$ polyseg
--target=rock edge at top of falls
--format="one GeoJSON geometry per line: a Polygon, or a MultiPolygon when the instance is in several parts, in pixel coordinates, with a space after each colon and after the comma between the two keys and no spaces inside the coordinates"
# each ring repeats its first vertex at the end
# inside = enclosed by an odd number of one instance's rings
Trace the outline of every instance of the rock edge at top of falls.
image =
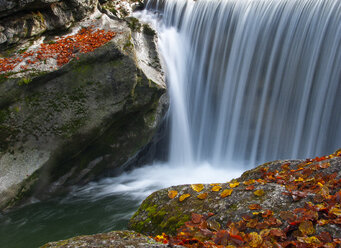
{"type": "MultiPolygon", "coordinates": [[[[151,141],[168,107],[168,97],[166,93],[164,76],[158,55],[155,34],[146,33],[141,30],[131,29],[126,21],[111,17],[95,9],[91,12],[87,12],[89,16],[74,24],[70,31],[88,27],[114,32],[115,35],[111,41],[89,53],[77,53],[77,58],[58,68],[51,58],[40,65],[34,65],[25,70],[2,72],[0,82],[0,209],[11,207],[27,196],[32,195],[42,197],[63,187],[96,179],[102,173],[119,167],[151,141]]],[[[50,45],[55,43],[59,36],[40,36],[40,40],[47,39],[50,45]]],[[[39,44],[31,44],[24,49],[33,53],[39,44]]]]}

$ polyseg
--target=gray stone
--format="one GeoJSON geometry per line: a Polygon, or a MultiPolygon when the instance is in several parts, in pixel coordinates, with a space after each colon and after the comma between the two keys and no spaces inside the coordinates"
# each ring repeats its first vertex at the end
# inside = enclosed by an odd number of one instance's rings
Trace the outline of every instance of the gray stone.
{"type": "Polygon", "coordinates": [[[94,179],[105,170],[116,168],[123,164],[151,140],[161,121],[167,107],[163,102],[165,91],[163,74],[150,78],[147,68],[141,68],[136,57],[137,53],[131,39],[131,32],[125,23],[117,22],[119,32],[112,41],[90,53],[79,55],[79,60],[74,60],[57,71],[47,72],[37,72],[33,71],[19,78],[2,79],[0,85],[0,208],[14,205],[27,193],[39,195],[47,191],[52,191],[62,187],[79,183],[84,183],[94,179]]]}
{"type": "Polygon", "coordinates": [[[0,33],[0,44],[4,43],[8,40],[7,39],[6,35],[1,32],[0,33]]]}
{"type": "MultiPolygon", "coordinates": [[[[151,238],[131,231],[115,231],[113,232],[93,235],[89,235],[76,237],[66,240],[55,242],[51,242],[41,247],[42,248],[57,248],[62,247],[75,248],[79,247],[106,248],[112,247],[119,248],[156,248],[169,247],[168,244],[163,244],[157,242],[151,238]]],[[[177,248],[184,247],[182,246],[171,246],[177,248]]]]}

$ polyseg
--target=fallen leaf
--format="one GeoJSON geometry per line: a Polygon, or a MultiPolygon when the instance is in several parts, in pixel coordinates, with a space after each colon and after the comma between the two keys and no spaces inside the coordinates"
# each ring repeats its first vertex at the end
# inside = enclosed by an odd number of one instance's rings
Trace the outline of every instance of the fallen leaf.
{"type": "Polygon", "coordinates": [[[254,247],[258,247],[262,244],[263,240],[261,236],[257,233],[256,232],[252,232],[248,234],[248,237],[250,241],[248,243],[249,246],[254,247]]]}
{"type": "Polygon", "coordinates": [[[195,224],[199,224],[202,220],[202,218],[203,220],[202,215],[194,213],[192,213],[191,216],[192,222],[195,224]]]}
{"type": "Polygon", "coordinates": [[[307,235],[311,235],[315,233],[315,230],[311,221],[304,221],[299,224],[299,230],[300,230],[302,234],[307,235]]]}
{"type": "Polygon", "coordinates": [[[234,183],[230,183],[229,186],[232,188],[234,188],[240,185],[240,183],[238,182],[232,182],[234,183]]]}
{"type": "Polygon", "coordinates": [[[203,190],[204,186],[203,184],[191,184],[191,187],[194,191],[199,192],[203,190]]]}
{"type": "Polygon", "coordinates": [[[249,209],[252,210],[259,210],[263,208],[258,204],[251,204],[250,206],[249,204],[249,209]]]}
{"type": "Polygon", "coordinates": [[[220,186],[213,186],[211,190],[214,192],[216,192],[220,191],[222,187],[220,186]]]}
{"type": "Polygon", "coordinates": [[[203,200],[207,198],[208,194],[209,193],[204,193],[200,194],[196,197],[199,199],[203,200]]]}
{"type": "Polygon", "coordinates": [[[190,197],[190,194],[184,194],[180,196],[179,199],[180,202],[184,201],[186,198],[190,197]]]}
{"type": "Polygon", "coordinates": [[[253,192],[254,194],[255,195],[259,197],[264,195],[265,194],[264,190],[260,189],[261,190],[257,190],[253,192]]]}
{"type": "Polygon", "coordinates": [[[171,199],[175,198],[177,196],[178,192],[174,190],[169,190],[168,193],[168,197],[171,199]]]}
{"type": "Polygon", "coordinates": [[[233,191],[233,189],[225,189],[223,192],[222,190],[221,197],[224,198],[231,195],[233,191]]]}

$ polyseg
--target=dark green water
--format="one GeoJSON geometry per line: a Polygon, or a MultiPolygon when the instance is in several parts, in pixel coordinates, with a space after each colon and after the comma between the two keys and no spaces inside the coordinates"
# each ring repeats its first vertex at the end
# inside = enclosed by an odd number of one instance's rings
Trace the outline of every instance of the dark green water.
{"type": "Polygon", "coordinates": [[[40,202],[28,205],[4,214],[0,215],[0,248],[33,248],[38,247],[48,242],[64,239],[78,235],[99,233],[100,232],[107,232],[113,230],[120,230],[125,229],[129,218],[138,207],[139,201],[128,198],[123,195],[112,195],[95,200],[75,197],[57,198],[52,199],[45,202],[40,202]]]}
{"type": "Polygon", "coordinates": [[[187,166],[176,166],[168,164],[156,164],[136,169],[116,177],[104,179],[98,182],[93,182],[81,187],[74,187],[70,193],[64,196],[52,198],[47,201],[33,203],[0,215],[0,248],[36,248],[48,242],[62,240],[79,235],[92,234],[125,229],[130,218],[144,199],[153,192],[159,189],[168,187],[172,185],[199,183],[209,183],[226,182],[241,175],[241,171],[237,171],[220,168],[215,168],[207,164],[196,164],[195,167],[187,166]]]}

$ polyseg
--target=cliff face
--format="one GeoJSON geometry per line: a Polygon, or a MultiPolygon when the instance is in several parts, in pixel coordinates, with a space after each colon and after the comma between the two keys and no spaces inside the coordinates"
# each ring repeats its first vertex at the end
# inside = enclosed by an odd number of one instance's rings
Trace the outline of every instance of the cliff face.
{"type": "Polygon", "coordinates": [[[34,43],[25,43],[26,36],[22,37],[8,35],[10,28],[5,28],[6,41],[1,45],[8,57],[3,59],[0,84],[0,209],[11,206],[23,197],[34,192],[39,195],[43,192],[55,190],[62,186],[86,182],[95,178],[105,170],[119,167],[150,141],[159,125],[167,106],[163,73],[158,58],[155,43],[155,35],[136,30],[132,31],[126,22],[118,19],[114,20],[96,10],[90,20],[87,16],[96,6],[96,1],[30,1],[2,1],[0,14],[3,18],[12,18],[16,22],[22,21],[22,15],[33,14],[40,9],[42,14],[46,13],[43,20],[53,19],[54,15],[49,12],[53,6],[65,6],[64,13],[74,25],[65,36],[37,35],[34,43]],[[8,51],[4,47],[25,42],[24,51],[14,49],[19,52],[8,51]],[[147,55],[139,59],[142,50],[147,55]],[[87,49],[77,44],[84,43],[87,49]],[[10,13],[21,13],[9,17],[10,13]],[[104,40],[102,46],[97,44],[104,40]],[[85,18],[80,22],[73,22],[85,18]],[[49,54],[44,53],[49,49],[49,54]]]}

